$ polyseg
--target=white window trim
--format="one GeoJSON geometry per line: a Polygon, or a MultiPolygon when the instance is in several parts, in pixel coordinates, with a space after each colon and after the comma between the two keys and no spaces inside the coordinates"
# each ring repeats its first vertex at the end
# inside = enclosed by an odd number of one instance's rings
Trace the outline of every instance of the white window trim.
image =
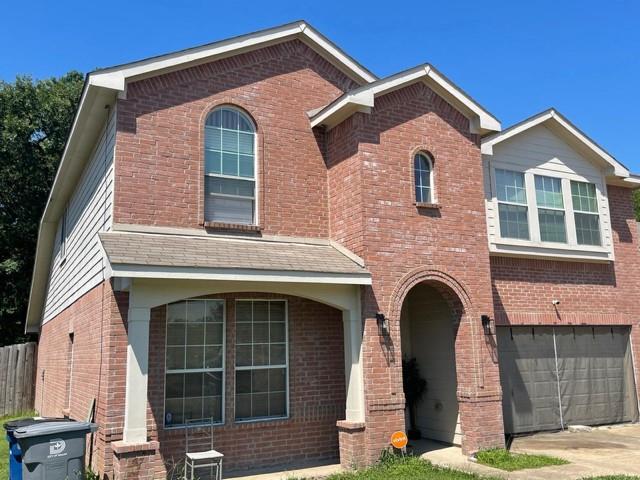
{"type": "Polygon", "coordinates": [[[420,150],[415,152],[411,159],[411,164],[413,175],[413,187],[412,191],[413,201],[416,203],[429,203],[436,204],[437,200],[434,177],[434,163],[431,154],[424,150],[420,150]],[[430,199],[427,201],[419,201],[416,196],[416,192],[417,184],[418,177],[416,176],[415,159],[416,156],[420,156],[424,157],[427,161],[430,169],[429,174],[429,180],[430,184],[429,188],[430,194],[430,199]]]}
{"type": "Polygon", "coordinates": [[[205,423],[197,423],[165,426],[166,411],[166,376],[169,371],[167,367],[167,343],[168,337],[167,332],[169,323],[168,320],[168,304],[164,305],[165,311],[165,334],[164,357],[163,390],[163,412],[161,429],[166,430],[172,430],[218,426],[224,426],[226,423],[226,343],[227,324],[226,309],[226,300],[221,298],[205,298],[203,299],[186,299],[171,303],[194,301],[221,301],[223,306],[223,318],[222,359],[222,365],[221,369],[211,369],[207,368],[197,369],[184,369],[179,371],[182,373],[193,373],[219,371],[222,373],[221,379],[222,383],[221,388],[221,419],[219,422],[205,423]]]}
{"type": "Polygon", "coordinates": [[[568,172],[561,173],[539,168],[531,168],[523,170],[521,166],[502,161],[490,161],[488,168],[490,173],[490,197],[488,201],[492,203],[494,211],[493,229],[494,241],[489,240],[490,252],[494,254],[536,257],[551,257],[561,259],[568,259],[602,261],[614,261],[614,255],[612,243],[605,238],[605,230],[611,231],[606,188],[604,177],[590,177],[568,172]],[[499,218],[495,169],[501,169],[524,173],[527,199],[528,217],[530,241],[501,237],[499,218]],[[565,225],[567,236],[567,243],[541,241],[538,214],[538,208],[535,193],[535,175],[557,178],[561,179],[565,216],[565,225]],[[570,184],[571,180],[595,184],[596,190],[596,198],[598,209],[601,242],[602,246],[578,245],[570,184]]]}
{"type": "MultiPolygon", "coordinates": [[[[202,125],[203,133],[206,126],[206,120],[214,111],[223,109],[234,110],[250,122],[254,129],[254,150],[253,154],[254,160],[254,175],[253,179],[254,185],[254,197],[243,197],[233,195],[217,194],[215,196],[247,199],[252,198],[254,203],[253,222],[246,225],[253,226],[260,226],[260,208],[259,208],[260,190],[259,179],[260,177],[258,155],[258,147],[259,139],[258,130],[255,120],[242,109],[233,105],[224,104],[215,107],[209,111],[205,117],[205,124],[202,125]]],[[[204,184],[203,193],[205,200],[205,205],[202,212],[205,222],[210,221],[206,219],[205,215],[206,207],[206,177],[213,177],[249,181],[251,180],[245,177],[217,174],[211,174],[206,172],[206,154],[204,146],[204,134],[202,138],[203,154],[202,162],[204,174],[204,184]]]]}
{"type": "MultiPolygon", "coordinates": [[[[236,399],[237,395],[236,390],[235,377],[238,370],[242,371],[273,368],[283,368],[279,365],[275,366],[270,365],[266,366],[238,366],[234,364],[234,416],[234,423],[240,424],[245,423],[252,423],[278,421],[288,420],[291,414],[290,409],[290,372],[289,349],[290,340],[289,337],[289,309],[288,300],[283,298],[242,298],[234,300],[236,304],[243,301],[253,302],[262,301],[270,302],[271,301],[281,301],[285,303],[285,340],[286,338],[285,349],[286,361],[284,367],[286,370],[285,382],[286,380],[286,415],[243,419],[240,420],[236,419],[236,399]]],[[[234,320],[234,325],[237,326],[237,316],[234,320]]],[[[235,361],[235,351],[234,353],[234,363],[235,361]]]]}

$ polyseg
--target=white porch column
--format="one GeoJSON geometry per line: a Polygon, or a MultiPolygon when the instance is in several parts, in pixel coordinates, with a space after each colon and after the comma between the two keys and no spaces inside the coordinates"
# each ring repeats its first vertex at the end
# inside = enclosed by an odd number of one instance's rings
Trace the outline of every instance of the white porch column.
{"type": "Polygon", "coordinates": [[[127,443],[143,443],[147,441],[147,397],[148,375],[149,336],[150,308],[142,308],[130,307],[128,313],[128,337],[125,406],[123,441],[127,443]]]}
{"type": "Polygon", "coordinates": [[[343,319],[345,362],[346,406],[346,421],[359,423],[365,421],[364,384],[363,380],[362,359],[362,323],[360,301],[359,295],[357,295],[357,299],[351,309],[343,311],[343,319]]]}

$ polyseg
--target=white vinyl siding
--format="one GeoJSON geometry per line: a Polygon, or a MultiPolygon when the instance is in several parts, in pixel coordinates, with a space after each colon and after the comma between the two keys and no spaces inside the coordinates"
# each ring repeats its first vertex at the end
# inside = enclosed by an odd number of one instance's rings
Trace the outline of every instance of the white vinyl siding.
{"type": "MultiPolygon", "coordinates": [[[[573,149],[563,140],[541,124],[493,146],[493,155],[484,155],[484,166],[488,238],[491,252],[508,255],[543,256],[600,260],[613,260],[614,256],[604,171],[573,149]],[[529,240],[516,238],[504,238],[501,234],[496,182],[496,170],[506,170],[524,173],[528,208],[529,240]],[[571,181],[593,184],[599,222],[601,244],[580,244],[577,237],[571,191],[571,181]],[[542,189],[539,203],[535,177],[553,178],[557,180],[547,180],[542,189]],[[564,218],[566,241],[562,241],[562,222],[564,218]],[[559,181],[561,196],[557,191],[559,181]],[[557,201],[562,198],[562,207],[557,201]],[[553,196],[554,207],[550,202],[553,196]]],[[[584,227],[593,229],[593,220],[584,227]]]]}
{"type": "Polygon", "coordinates": [[[43,322],[50,320],[88,291],[103,281],[105,268],[99,243],[98,232],[110,230],[112,225],[113,185],[113,165],[115,146],[115,122],[116,114],[114,109],[110,115],[76,187],[67,204],[66,213],[61,216],[58,225],[49,276],[43,316],[43,322]],[[61,237],[64,232],[65,239],[62,247],[61,237]]]}

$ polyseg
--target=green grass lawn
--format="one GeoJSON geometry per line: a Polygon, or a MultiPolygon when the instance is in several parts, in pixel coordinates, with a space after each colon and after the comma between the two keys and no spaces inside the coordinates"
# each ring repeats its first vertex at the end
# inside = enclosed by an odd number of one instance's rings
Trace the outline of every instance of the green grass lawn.
{"type": "Polygon", "coordinates": [[[26,417],[35,415],[35,412],[26,412],[19,415],[14,415],[10,416],[0,417],[0,479],[4,479],[8,478],[9,474],[8,469],[9,457],[8,448],[8,444],[6,440],[6,433],[2,425],[7,422],[13,419],[26,417]]]}
{"type": "Polygon", "coordinates": [[[387,480],[389,479],[400,480],[490,480],[494,477],[485,477],[473,474],[435,466],[428,462],[417,457],[413,456],[399,457],[389,457],[372,467],[358,471],[341,473],[329,476],[326,480],[387,480]]]}
{"type": "Polygon", "coordinates": [[[582,479],[580,480],[640,480],[640,476],[638,476],[616,475],[610,475],[606,476],[590,477],[582,479]]]}
{"type": "Polygon", "coordinates": [[[519,454],[510,452],[504,449],[489,449],[477,453],[476,456],[478,463],[488,466],[508,471],[512,471],[526,469],[538,468],[555,465],[564,465],[570,463],[563,459],[544,455],[519,454]]]}

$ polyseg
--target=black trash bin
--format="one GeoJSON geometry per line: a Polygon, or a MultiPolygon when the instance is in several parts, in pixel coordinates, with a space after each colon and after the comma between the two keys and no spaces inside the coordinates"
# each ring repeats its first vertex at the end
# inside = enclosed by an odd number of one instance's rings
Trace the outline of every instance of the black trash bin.
{"type": "Polygon", "coordinates": [[[6,432],[6,437],[9,444],[9,480],[22,480],[22,453],[18,441],[13,434],[17,428],[24,427],[38,423],[54,421],[59,421],[63,422],[69,420],[64,418],[42,418],[27,417],[23,418],[17,419],[5,423],[3,426],[6,432]]]}
{"type": "Polygon", "coordinates": [[[16,428],[13,432],[13,436],[17,439],[22,453],[22,480],[78,480],[83,478],[84,468],[85,447],[86,443],[85,437],[87,433],[97,430],[97,425],[89,422],[61,421],[44,421],[16,428]]]}

